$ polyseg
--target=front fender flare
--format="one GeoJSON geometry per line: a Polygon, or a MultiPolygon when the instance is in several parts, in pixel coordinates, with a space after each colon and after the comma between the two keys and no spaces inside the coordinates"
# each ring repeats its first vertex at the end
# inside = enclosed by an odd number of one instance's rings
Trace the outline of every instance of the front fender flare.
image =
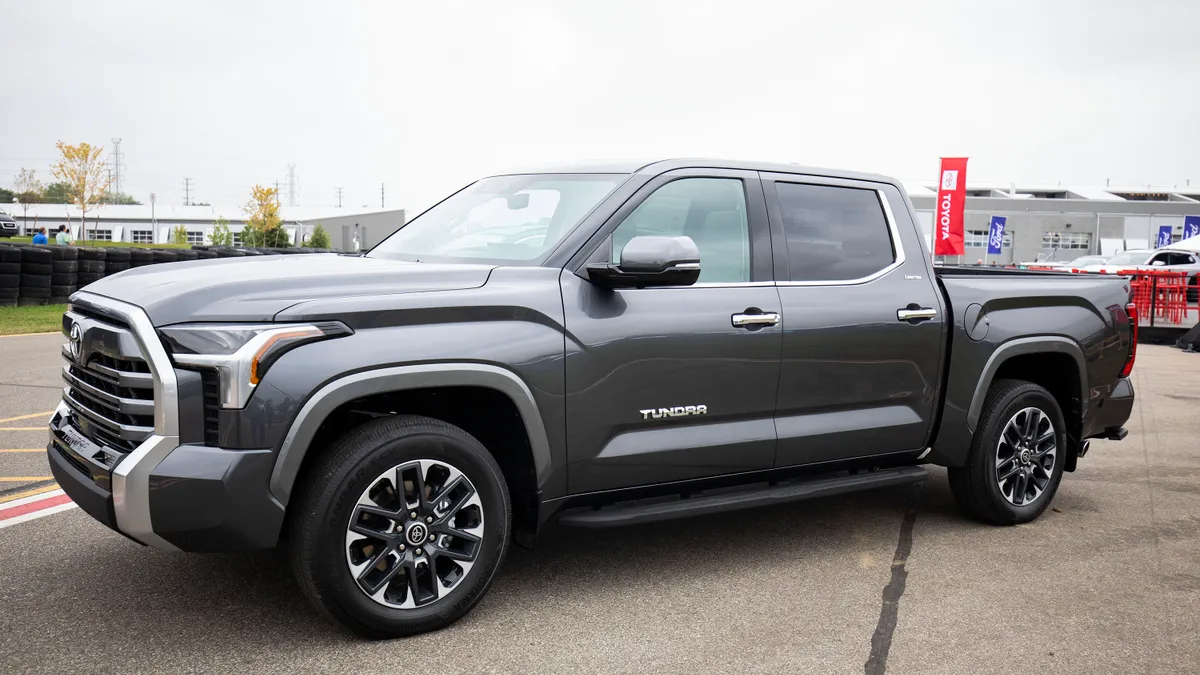
{"type": "Polygon", "coordinates": [[[270,493],[282,504],[287,505],[300,469],[312,440],[321,424],[337,407],[356,398],[385,392],[448,386],[477,386],[496,390],[508,396],[516,406],[524,423],[532,451],[535,471],[539,482],[552,470],[549,442],[537,405],[529,388],[517,375],[500,367],[474,363],[438,363],[393,367],[366,371],[344,376],[326,384],[308,399],[295,418],[282,442],[270,479],[270,493]]]}

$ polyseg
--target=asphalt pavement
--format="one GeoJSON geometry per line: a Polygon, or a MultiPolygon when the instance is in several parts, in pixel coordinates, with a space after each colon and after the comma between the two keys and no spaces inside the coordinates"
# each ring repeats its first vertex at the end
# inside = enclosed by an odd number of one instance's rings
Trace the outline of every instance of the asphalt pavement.
{"type": "MultiPolygon", "coordinates": [[[[365,642],[324,621],[302,600],[283,555],[276,552],[234,555],[165,554],[141,547],[106,529],[76,508],[0,529],[0,672],[183,672],[326,673],[357,672],[624,673],[1200,673],[1200,357],[1169,348],[1142,346],[1134,378],[1138,401],[1125,442],[1096,442],[1076,473],[1067,475],[1052,509],[1033,524],[1007,528],[983,526],[959,516],[939,468],[922,488],[881,491],[656,525],[601,531],[551,528],[533,553],[515,547],[490,593],[466,619],[438,633],[388,642],[365,642]]],[[[0,337],[0,420],[52,411],[59,395],[60,336],[0,337]]],[[[49,470],[42,454],[0,452],[0,476],[31,480],[0,481],[0,498],[41,485],[49,470]]],[[[0,422],[0,449],[33,449],[45,445],[44,417],[0,422]]]]}

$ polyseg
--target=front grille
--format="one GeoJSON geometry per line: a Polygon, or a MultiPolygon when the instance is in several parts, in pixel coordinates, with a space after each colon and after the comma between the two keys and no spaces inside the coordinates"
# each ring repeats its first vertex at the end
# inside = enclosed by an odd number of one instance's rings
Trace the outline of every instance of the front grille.
{"type": "Polygon", "coordinates": [[[201,372],[204,420],[204,442],[206,446],[219,446],[219,375],[214,371],[206,370],[201,372]]]}
{"type": "Polygon", "coordinates": [[[72,425],[93,442],[123,453],[130,452],[153,433],[155,408],[153,378],[145,357],[127,322],[116,317],[73,304],[68,312],[66,325],[81,327],[81,335],[78,358],[69,345],[64,345],[63,354],[66,363],[61,373],[64,381],[63,400],[72,412],[72,425]]]}

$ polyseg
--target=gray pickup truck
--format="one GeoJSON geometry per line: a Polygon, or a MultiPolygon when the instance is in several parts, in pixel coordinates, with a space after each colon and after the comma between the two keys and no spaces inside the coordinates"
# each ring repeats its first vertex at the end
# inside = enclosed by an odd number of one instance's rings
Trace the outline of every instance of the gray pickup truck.
{"type": "Polygon", "coordinates": [[[50,421],[49,461],[60,486],[91,516],[137,542],[169,551],[224,551],[288,546],[299,583],[317,609],[366,637],[402,636],[444,627],[467,613],[485,594],[512,541],[531,547],[546,521],[591,528],[655,521],[921,481],[927,464],[946,466],[954,495],[967,515],[993,525],[1037,519],[1094,438],[1123,439],[1134,396],[1128,375],[1135,359],[1136,318],[1123,277],[934,267],[900,182],[882,176],[755,163],[672,160],[645,164],[579,165],[485,177],[443,200],[366,254],[202,260],[131,269],[79,290],[63,319],[64,398],[50,421]]]}

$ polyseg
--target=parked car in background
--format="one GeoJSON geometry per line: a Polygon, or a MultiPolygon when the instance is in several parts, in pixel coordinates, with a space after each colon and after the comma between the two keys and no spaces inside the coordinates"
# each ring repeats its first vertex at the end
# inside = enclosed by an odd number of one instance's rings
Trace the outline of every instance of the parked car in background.
{"type": "Polygon", "coordinates": [[[19,228],[13,217],[5,212],[0,211],[0,237],[10,238],[19,235],[19,228]]]}
{"type": "Polygon", "coordinates": [[[1200,273],[1200,253],[1166,247],[1156,250],[1131,250],[1118,254],[1102,264],[1090,265],[1082,269],[1089,272],[1116,273],[1125,270],[1159,270],[1186,271],[1189,275],[1194,276],[1200,273]]]}
{"type": "Polygon", "coordinates": [[[1103,255],[1089,255],[1077,258],[1063,265],[1064,268],[1075,269],[1083,269],[1089,266],[1096,265],[1100,265],[1105,263],[1113,256],[1103,255]]]}

